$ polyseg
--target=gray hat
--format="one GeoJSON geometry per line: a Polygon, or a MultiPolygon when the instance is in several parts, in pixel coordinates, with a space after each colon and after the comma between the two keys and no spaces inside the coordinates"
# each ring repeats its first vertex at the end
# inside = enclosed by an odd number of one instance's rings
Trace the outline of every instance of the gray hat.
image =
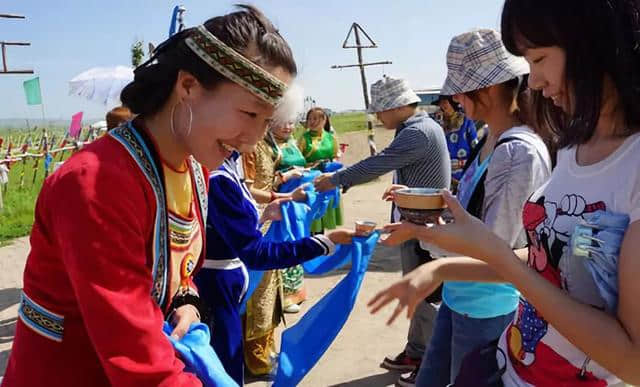
{"type": "Polygon", "coordinates": [[[465,93],[505,82],[515,78],[529,73],[529,65],[523,58],[514,56],[507,51],[502,42],[500,33],[490,29],[481,29],[456,36],[452,39],[447,52],[447,62],[448,74],[441,91],[441,95],[452,95],[465,93]]]}
{"type": "Polygon", "coordinates": [[[407,81],[403,79],[386,76],[384,78],[374,83],[371,87],[371,103],[367,111],[369,113],[376,113],[413,104],[422,101],[410,87],[407,81]]]}

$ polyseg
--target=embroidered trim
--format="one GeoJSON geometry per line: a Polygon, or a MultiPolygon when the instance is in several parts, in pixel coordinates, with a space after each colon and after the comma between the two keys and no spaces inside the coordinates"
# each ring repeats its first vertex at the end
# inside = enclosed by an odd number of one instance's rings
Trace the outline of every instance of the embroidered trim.
{"type": "Polygon", "coordinates": [[[153,284],[151,291],[151,295],[158,305],[162,308],[164,308],[166,300],[168,269],[168,258],[169,258],[167,221],[168,217],[164,188],[160,175],[155,165],[152,160],[152,156],[143,140],[132,126],[129,121],[125,126],[121,126],[109,132],[112,137],[122,144],[136,162],[146,177],[154,192],[156,200],[156,214],[154,232],[153,255],[153,270],[152,272],[153,284]]]}
{"type": "Polygon", "coordinates": [[[52,312],[32,300],[23,292],[21,294],[21,304],[18,313],[22,322],[35,332],[41,335],[57,342],[62,342],[64,331],[64,316],[52,312]]]}
{"type": "Polygon", "coordinates": [[[203,25],[194,28],[193,34],[185,39],[186,45],[206,63],[232,81],[242,86],[261,99],[273,106],[278,106],[288,86],[284,83],[221,41],[207,30],[203,25]]]}
{"type": "Polygon", "coordinates": [[[199,164],[191,155],[190,159],[190,163],[195,183],[197,195],[201,211],[203,222],[207,223],[206,222],[208,211],[208,198],[205,178],[202,169],[200,162],[199,164]]]}
{"type": "Polygon", "coordinates": [[[197,217],[194,216],[193,220],[187,221],[181,219],[169,211],[169,232],[171,241],[175,248],[179,249],[188,247],[195,232],[199,230],[197,217]]]}

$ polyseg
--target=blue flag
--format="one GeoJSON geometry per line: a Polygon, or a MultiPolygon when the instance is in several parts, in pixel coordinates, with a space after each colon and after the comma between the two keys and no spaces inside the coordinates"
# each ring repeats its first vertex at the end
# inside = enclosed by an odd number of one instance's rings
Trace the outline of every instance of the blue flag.
{"type": "Polygon", "coordinates": [[[181,6],[175,6],[172,13],[172,16],[170,24],[169,33],[169,37],[170,37],[176,33],[177,27],[177,18],[179,13],[180,7],[181,6]]]}

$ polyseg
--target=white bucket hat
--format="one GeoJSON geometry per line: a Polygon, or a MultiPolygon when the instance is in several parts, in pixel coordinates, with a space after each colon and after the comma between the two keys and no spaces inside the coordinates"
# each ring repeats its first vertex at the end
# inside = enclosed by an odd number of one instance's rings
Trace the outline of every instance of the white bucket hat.
{"type": "Polygon", "coordinates": [[[448,74],[441,91],[441,95],[452,95],[465,93],[505,82],[515,78],[530,73],[529,65],[523,58],[514,56],[507,51],[502,42],[500,33],[490,29],[481,29],[456,36],[452,39],[447,52],[447,62],[448,74]]]}
{"type": "Polygon", "coordinates": [[[384,78],[374,83],[371,87],[371,103],[367,111],[369,113],[376,113],[396,108],[413,104],[421,101],[420,97],[413,91],[406,80],[389,76],[385,76],[384,78]]]}

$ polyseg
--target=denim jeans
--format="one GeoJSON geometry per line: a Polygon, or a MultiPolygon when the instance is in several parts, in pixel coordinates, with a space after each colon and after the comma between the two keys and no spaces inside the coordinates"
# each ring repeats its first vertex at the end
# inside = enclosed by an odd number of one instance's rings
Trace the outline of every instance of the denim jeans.
{"type": "MultiPolygon", "coordinates": [[[[424,301],[418,304],[410,323],[405,351],[408,356],[416,359],[423,358],[426,347],[431,339],[437,311],[436,307],[424,301]]],[[[401,245],[401,253],[402,271],[404,275],[412,271],[419,266],[424,263],[423,258],[418,255],[416,251],[418,244],[418,240],[410,240],[401,245]]]]}
{"type": "Polygon", "coordinates": [[[466,355],[478,347],[486,345],[498,338],[513,319],[514,312],[493,318],[479,319],[473,318],[454,312],[443,302],[440,307],[437,315],[433,333],[426,354],[423,358],[416,380],[416,386],[443,387],[454,382],[460,368],[462,361],[466,355]]]}

